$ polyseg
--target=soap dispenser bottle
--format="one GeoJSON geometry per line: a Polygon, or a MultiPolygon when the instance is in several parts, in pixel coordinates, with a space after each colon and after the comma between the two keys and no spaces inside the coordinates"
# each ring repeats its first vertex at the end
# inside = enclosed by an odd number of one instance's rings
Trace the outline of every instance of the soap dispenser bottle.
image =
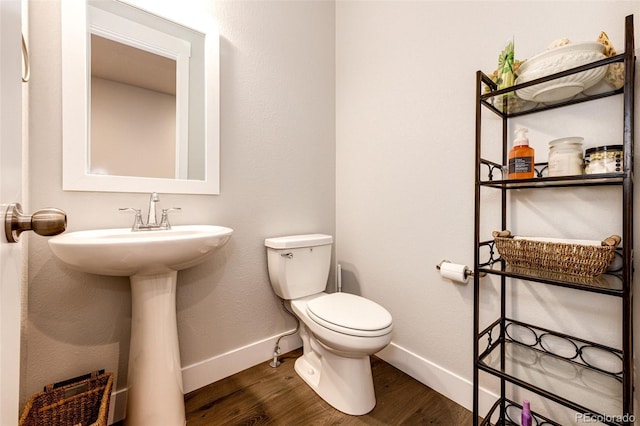
{"type": "Polygon", "coordinates": [[[528,128],[521,128],[515,131],[516,137],[513,144],[513,148],[510,150],[508,158],[508,179],[525,179],[534,177],[534,149],[529,146],[529,141],[527,137],[528,128]]]}

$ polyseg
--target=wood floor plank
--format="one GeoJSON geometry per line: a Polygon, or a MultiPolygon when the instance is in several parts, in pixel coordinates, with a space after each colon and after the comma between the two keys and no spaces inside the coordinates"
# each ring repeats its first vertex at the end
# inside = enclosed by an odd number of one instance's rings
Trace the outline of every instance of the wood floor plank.
{"type": "Polygon", "coordinates": [[[353,426],[366,425],[378,426],[401,425],[432,425],[455,426],[471,424],[472,413],[429,388],[382,360],[372,357],[372,369],[377,399],[376,407],[365,416],[349,416],[333,408],[318,396],[294,371],[294,362],[301,354],[301,350],[295,350],[280,357],[281,365],[274,369],[266,362],[187,394],[185,400],[188,426],[275,425],[308,425],[312,426],[341,425],[353,426]]]}

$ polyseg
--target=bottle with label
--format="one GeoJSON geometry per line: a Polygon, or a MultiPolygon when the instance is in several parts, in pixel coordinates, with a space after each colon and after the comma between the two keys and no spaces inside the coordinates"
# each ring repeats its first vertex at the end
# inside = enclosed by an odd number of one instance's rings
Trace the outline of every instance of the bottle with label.
{"type": "Polygon", "coordinates": [[[516,137],[513,144],[513,148],[510,150],[508,158],[508,179],[525,179],[534,177],[534,149],[529,146],[529,141],[526,135],[529,130],[525,128],[521,128],[515,131],[516,137]]]}

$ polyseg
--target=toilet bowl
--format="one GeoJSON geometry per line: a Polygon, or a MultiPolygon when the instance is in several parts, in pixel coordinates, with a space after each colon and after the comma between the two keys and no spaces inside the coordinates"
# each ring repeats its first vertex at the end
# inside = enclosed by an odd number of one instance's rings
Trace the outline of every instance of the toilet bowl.
{"type": "Polygon", "coordinates": [[[335,408],[350,415],[362,415],[372,410],[376,402],[369,356],[388,346],[391,340],[392,317],[386,309],[372,301],[360,296],[346,293],[324,293],[329,272],[332,237],[321,234],[312,234],[266,239],[270,280],[276,294],[289,302],[294,313],[300,321],[300,336],[303,342],[303,355],[295,361],[295,371],[318,395],[335,408]]]}
{"type": "Polygon", "coordinates": [[[294,312],[303,322],[312,334],[323,344],[335,352],[354,355],[361,354],[369,355],[378,352],[389,344],[391,339],[392,323],[391,315],[379,305],[365,298],[347,293],[321,293],[291,301],[291,306],[294,312]]]}

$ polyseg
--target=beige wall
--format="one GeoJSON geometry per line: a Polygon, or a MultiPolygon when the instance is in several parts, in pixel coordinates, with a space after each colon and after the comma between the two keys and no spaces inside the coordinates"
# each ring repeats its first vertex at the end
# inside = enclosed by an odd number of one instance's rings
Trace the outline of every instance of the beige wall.
{"type": "MultiPolygon", "coordinates": [[[[268,283],[262,241],[269,236],[310,231],[337,233],[337,259],[343,265],[345,290],[365,295],[387,307],[394,317],[394,341],[383,357],[463,405],[470,406],[472,371],[472,285],[455,285],[439,277],[434,266],[444,258],[471,265],[473,258],[473,183],[474,87],[476,70],[492,71],[507,37],[516,36],[516,57],[533,56],[555,38],[594,39],[604,29],[620,50],[624,14],[640,13],[637,2],[580,2],[581,19],[576,20],[576,2],[340,2],[215,1],[211,12],[221,28],[221,196],[162,195],[161,205],[184,207],[175,223],[221,223],[237,230],[228,246],[211,262],[179,274],[178,317],[183,366],[189,366],[272,336],[294,325],[281,311],[268,283]]],[[[125,386],[130,306],[127,280],[96,277],[66,270],[51,256],[44,239],[30,237],[30,276],[22,387],[23,399],[45,383],[102,367],[118,372],[118,388],[125,386]]],[[[146,207],[147,196],[139,194],[61,192],[60,82],[59,10],[56,1],[32,1],[31,164],[31,207],[50,205],[67,210],[71,230],[129,225],[131,217],[119,215],[117,207],[146,207]]],[[[599,338],[616,340],[616,315],[594,318],[594,301],[560,289],[523,286],[528,311],[512,306],[529,319],[579,332],[588,327],[599,338]],[[567,303],[575,308],[563,315],[567,303]]],[[[589,225],[594,233],[616,228],[616,220],[601,225],[592,218],[582,221],[583,205],[594,194],[563,192],[548,204],[576,202],[568,217],[544,216],[547,201],[523,199],[524,213],[512,217],[526,233],[565,231],[575,238],[589,225]],[[528,226],[532,214],[546,219],[540,227],[528,226]]],[[[523,120],[539,153],[546,153],[546,141],[570,131],[605,137],[583,115],[604,113],[602,120],[614,120],[620,107],[613,101],[582,107],[569,122],[547,114],[544,125],[523,120]]],[[[600,218],[609,214],[606,202],[592,213],[600,218]]]]}
{"type": "Polygon", "coordinates": [[[101,78],[91,77],[91,154],[90,171],[95,174],[171,178],[176,177],[176,96],[101,78]]]}
{"type": "MultiPolygon", "coordinates": [[[[516,58],[524,59],[542,51],[556,38],[567,37],[574,41],[595,40],[604,29],[620,52],[623,48],[625,15],[636,13],[636,47],[639,39],[640,4],[636,2],[501,2],[485,1],[453,2],[339,1],[336,7],[336,39],[337,261],[342,265],[344,290],[358,292],[386,306],[394,317],[393,343],[380,356],[465,406],[472,407],[473,284],[459,285],[440,277],[434,266],[444,259],[473,266],[475,98],[475,73],[479,69],[491,74],[507,39],[514,37],[516,58]],[[579,3],[580,19],[575,15],[579,3]]],[[[621,231],[620,205],[619,190],[601,188],[594,191],[580,189],[509,194],[518,207],[509,217],[509,226],[522,235],[559,235],[569,238],[602,238],[621,231]]],[[[561,288],[522,283],[511,288],[520,295],[517,303],[508,303],[509,313],[538,325],[620,346],[620,304],[617,298],[585,294],[561,288]]],[[[584,135],[585,147],[622,142],[621,96],[579,106],[567,111],[555,111],[515,120],[512,129],[526,126],[538,161],[546,161],[548,141],[562,136],[584,135]]],[[[499,192],[482,191],[497,209],[483,211],[483,238],[490,239],[490,231],[499,225],[499,192]]],[[[496,320],[496,298],[482,301],[482,325],[496,320]]],[[[501,134],[500,120],[493,113],[486,113],[482,127],[501,134]]],[[[532,401],[532,409],[556,411],[557,407],[532,401]]],[[[483,281],[484,294],[497,295],[490,279],[483,281]]],[[[496,390],[495,385],[484,376],[481,386],[496,390]]],[[[575,419],[570,412],[566,419],[553,418],[563,425],[575,419]]]]}
{"type": "MultiPolygon", "coordinates": [[[[335,233],[334,3],[328,2],[215,2],[208,9],[193,1],[194,13],[210,13],[220,27],[221,99],[221,196],[161,195],[160,207],[183,207],[173,218],[173,224],[217,224],[232,227],[235,232],[229,244],[207,263],[178,274],[177,313],[183,367],[204,362],[293,328],[296,324],[283,312],[269,285],[263,241],[266,237],[309,232],[335,233]]],[[[53,257],[44,238],[30,236],[28,305],[23,336],[22,402],[45,384],[101,368],[116,372],[118,390],[126,387],[130,314],[130,290],[126,278],[100,277],[68,270],[53,257]]],[[[119,207],[148,208],[148,194],[63,192],[61,188],[62,146],[61,134],[60,2],[35,0],[30,3],[32,73],[30,123],[31,154],[30,159],[31,207],[55,206],[68,212],[69,231],[94,228],[129,227],[133,218],[117,211],[119,207]]],[[[248,367],[237,357],[220,368],[230,372],[248,367]]],[[[262,360],[270,358],[276,338],[270,340],[262,360]]]]}

